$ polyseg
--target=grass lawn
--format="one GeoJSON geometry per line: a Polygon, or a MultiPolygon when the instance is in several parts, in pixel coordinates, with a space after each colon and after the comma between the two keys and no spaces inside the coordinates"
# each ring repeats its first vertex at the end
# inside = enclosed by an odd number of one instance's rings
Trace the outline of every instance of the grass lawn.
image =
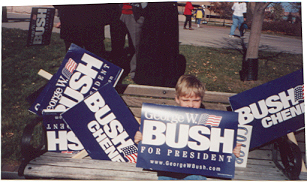
{"type": "MultiPolygon", "coordinates": [[[[37,74],[39,69],[43,69],[53,74],[57,71],[65,55],[65,49],[63,40],[61,40],[59,34],[53,33],[50,45],[46,46],[38,46],[26,47],[27,31],[16,29],[10,29],[2,28],[2,114],[1,126],[2,156],[2,162],[18,162],[20,159],[20,144],[21,138],[25,125],[37,116],[27,111],[30,105],[26,100],[26,97],[48,82],[37,74]]],[[[197,46],[181,45],[179,49],[181,54],[185,56],[187,60],[187,65],[186,74],[193,74],[206,84],[206,89],[212,91],[228,92],[239,93],[303,68],[303,60],[302,55],[286,54],[282,53],[264,52],[259,52],[259,65],[258,80],[254,81],[244,82],[240,81],[239,71],[241,70],[242,58],[243,55],[238,50],[213,48],[197,46]]],[[[127,76],[123,83],[134,83],[127,76]]],[[[107,48],[110,49],[110,41],[108,38],[105,42],[107,48]]]]}

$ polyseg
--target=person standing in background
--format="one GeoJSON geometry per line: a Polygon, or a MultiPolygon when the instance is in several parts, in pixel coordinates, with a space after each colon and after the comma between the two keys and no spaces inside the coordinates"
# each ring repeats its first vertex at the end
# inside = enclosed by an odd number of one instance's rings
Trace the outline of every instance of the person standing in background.
{"type": "MultiPolygon", "coordinates": [[[[242,2],[235,2],[232,7],[233,12],[234,11],[232,16],[233,24],[232,24],[230,32],[229,37],[233,38],[234,37],[234,33],[237,27],[240,28],[242,23],[244,22],[244,16],[246,13],[247,8],[246,7],[246,3],[242,2]]],[[[243,36],[243,32],[241,30],[240,33],[240,37],[243,36]]]]}
{"type": "Polygon", "coordinates": [[[104,44],[105,35],[104,34],[104,26],[109,23],[111,15],[108,11],[108,4],[86,4],[82,5],[54,5],[54,7],[58,9],[60,21],[60,38],[64,40],[66,51],[67,52],[72,42],[73,43],[105,59],[107,58],[107,56],[104,44]]]}
{"type": "Polygon", "coordinates": [[[198,28],[202,28],[200,26],[201,20],[204,16],[204,12],[201,6],[199,7],[198,8],[195,13],[196,14],[196,18],[197,26],[198,28]]]}
{"type": "Polygon", "coordinates": [[[120,17],[120,20],[125,24],[128,31],[128,34],[130,37],[133,45],[134,51],[133,55],[130,62],[130,76],[132,80],[134,79],[135,75],[137,62],[139,54],[139,48],[142,29],[143,24],[145,19],[144,16],[145,12],[144,8],[146,8],[148,3],[123,3],[122,6],[122,10],[121,8],[122,13],[120,17]]]}
{"type": "Polygon", "coordinates": [[[186,19],[184,23],[184,29],[187,29],[186,26],[189,21],[189,30],[195,30],[191,27],[191,23],[192,11],[194,9],[192,3],[190,2],[186,2],[185,8],[184,10],[184,14],[186,17],[186,19]]]}

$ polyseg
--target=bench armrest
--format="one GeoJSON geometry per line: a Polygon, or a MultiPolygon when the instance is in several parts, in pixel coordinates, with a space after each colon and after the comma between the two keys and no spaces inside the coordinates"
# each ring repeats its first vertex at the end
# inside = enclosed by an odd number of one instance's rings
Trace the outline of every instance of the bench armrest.
{"type": "Polygon", "coordinates": [[[29,161],[41,155],[47,151],[47,140],[45,127],[42,124],[42,117],[37,117],[28,124],[26,126],[24,129],[21,141],[21,146],[22,162],[20,166],[19,165],[18,174],[19,176],[23,176],[23,173],[25,168],[29,161]],[[35,147],[31,142],[34,129],[39,123],[42,127],[42,133],[41,140],[39,146],[35,147]]]}
{"type": "Polygon", "coordinates": [[[302,164],[302,156],[299,146],[294,143],[290,140],[289,140],[287,136],[284,136],[280,138],[274,143],[274,145],[272,153],[273,160],[276,166],[281,170],[282,170],[285,175],[291,180],[299,180],[299,176],[301,172],[302,164]]]}

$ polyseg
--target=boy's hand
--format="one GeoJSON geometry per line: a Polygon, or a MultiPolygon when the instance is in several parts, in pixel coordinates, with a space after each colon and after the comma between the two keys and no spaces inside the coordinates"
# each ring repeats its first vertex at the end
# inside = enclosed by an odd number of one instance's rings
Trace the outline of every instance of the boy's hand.
{"type": "Polygon", "coordinates": [[[134,137],[134,141],[137,145],[142,139],[142,133],[139,131],[137,131],[134,137]]]}
{"type": "Polygon", "coordinates": [[[241,145],[243,144],[237,143],[236,147],[234,148],[233,153],[237,158],[240,157],[241,145]]]}

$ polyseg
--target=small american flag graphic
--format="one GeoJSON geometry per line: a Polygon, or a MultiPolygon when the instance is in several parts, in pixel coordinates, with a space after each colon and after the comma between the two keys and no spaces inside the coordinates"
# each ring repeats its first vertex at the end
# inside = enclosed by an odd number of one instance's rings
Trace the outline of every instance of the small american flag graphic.
{"type": "Polygon", "coordinates": [[[201,114],[201,115],[198,122],[199,126],[200,124],[205,125],[209,125],[213,126],[218,127],[222,118],[222,116],[211,115],[207,114],[201,114]]]}
{"type": "Polygon", "coordinates": [[[124,154],[125,158],[127,158],[128,159],[130,163],[136,163],[137,161],[137,154],[138,156],[137,150],[138,150],[136,146],[135,145],[132,145],[122,148],[122,150],[124,154]]]}
{"type": "Polygon", "coordinates": [[[71,58],[70,58],[63,69],[62,70],[62,74],[68,79],[70,78],[73,72],[76,68],[77,67],[77,63],[71,58]]]}
{"type": "Polygon", "coordinates": [[[304,85],[298,85],[300,86],[296,86],[294,89],[295,101],[305,100],[304,99],[304,85]]]}

